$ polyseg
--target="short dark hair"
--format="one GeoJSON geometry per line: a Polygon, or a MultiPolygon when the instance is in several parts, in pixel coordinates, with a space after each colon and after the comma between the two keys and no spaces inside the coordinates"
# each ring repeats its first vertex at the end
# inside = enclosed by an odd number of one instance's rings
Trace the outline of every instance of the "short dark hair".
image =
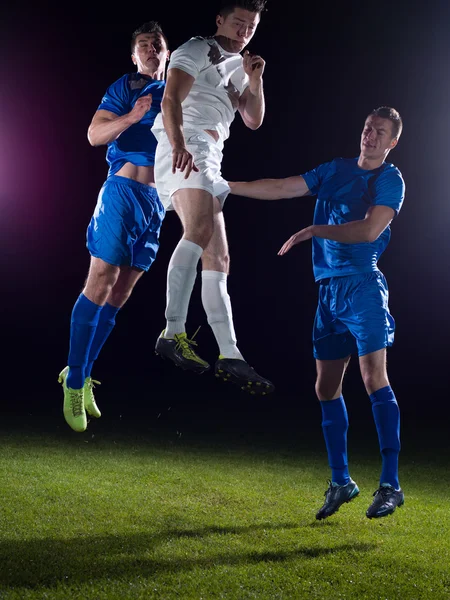
{"type": "Polygon", "coordinates": [[[164,34],[160,25],[157,21],[150,21],[143,24],[133,32],[131,40],[131,51],[133,54],[135,50],[136,40],[137,36],[141,34],[148,33],[154,33],[160,35],[165,41],[167,48],[169,48],[168,40],[165,34],[164,34]]]}
{"type": "Polygon", "coordinates": [[[397,110],[391,107],[383,106],[376,109],[373,109],[369,116],[375,116],[386,119],[390,120],[392,124],[393,138],[399,138],[401,134],[403,126],[402,118],[397,110]]]}
{"type": "Polygon", "coordinates": [[[261,13],[266,10],[266,4],[267,0],[226,0],[221,3],[218,13],[225,18],[232,13],[235,8],[241,8],[250,12],[257,13],[261,13]]]}

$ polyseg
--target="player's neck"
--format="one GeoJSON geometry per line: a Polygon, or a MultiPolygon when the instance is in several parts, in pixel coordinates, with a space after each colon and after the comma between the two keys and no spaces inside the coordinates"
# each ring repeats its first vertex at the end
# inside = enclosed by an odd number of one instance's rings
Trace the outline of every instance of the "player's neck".
{"type": "Polygon", "coordinates": [[[380,158],[374,159],[368,158],[361,154],[360,155],[357,163],[359,168],[365,170],[373,170],[379,168],[384,162],[386,157],[384,156],[380,158]]]}
{"type": "Polygon", "coordinates": [[[155,71],[145,70],[143,70],[139,71],[141,75],[144,75],[151,78],[155,80],[164,80],[164,70],[159,69],[155,71]]]}
{"type": "Polygon", "coordinates": [[[235,53],[239,53],[241,48],[240,47],[240,43],[227,37],[220,35],[215,35],[214,38],[217,42],[226,52],[235,53]]]}

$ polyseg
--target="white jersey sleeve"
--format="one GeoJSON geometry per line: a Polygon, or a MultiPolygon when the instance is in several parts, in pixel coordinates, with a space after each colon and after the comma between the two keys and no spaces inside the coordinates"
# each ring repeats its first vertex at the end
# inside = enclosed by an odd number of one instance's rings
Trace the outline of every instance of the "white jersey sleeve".
{"type": "Polygon", "coordinates": [[[181,70],[196,78],[202,70],[206,68],[208,62],[208,46],[204,38],[196,38],[194,37],[182,45],[172,53],[169,63],[168,69],[176,68],[181,70]]]}

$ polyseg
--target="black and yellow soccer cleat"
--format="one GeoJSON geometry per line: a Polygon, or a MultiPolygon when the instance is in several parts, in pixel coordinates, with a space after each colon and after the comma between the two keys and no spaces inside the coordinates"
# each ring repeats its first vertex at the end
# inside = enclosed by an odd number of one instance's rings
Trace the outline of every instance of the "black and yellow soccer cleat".
{"type": "Polygon", "coordinates": [[[367,510],[365,515],[369,518],[379,518],[387,516],[393,513],[397,506],[402,506],[404,503],[404,494],[401,489],[397,490],[393,487],[383,483],[374,493],[374,500],[367,510]]]}
{"type": "Polygon", "coordinates": [[[201,374],[208,370],[211,366],[205,361],[199,357],[193,349],[197,344],[193,339],[195,335],[188,339],[186,333],[175,334],[173,338],[164,338],[164,330],[157,341],[155,348],[155,353],[165,359],[169,359],[177,366],[185,370],[189,370],[201,374]]]}
{"type": "Polygon", "coordinates": [[[272,393],[275,388],[272,382],[260,376],[246,361],[239,359],[231,359],[220,356],[215,366],[215,374],[217,378],[237,384],[243,390],[253,395],[266,395],[272,393]]]}

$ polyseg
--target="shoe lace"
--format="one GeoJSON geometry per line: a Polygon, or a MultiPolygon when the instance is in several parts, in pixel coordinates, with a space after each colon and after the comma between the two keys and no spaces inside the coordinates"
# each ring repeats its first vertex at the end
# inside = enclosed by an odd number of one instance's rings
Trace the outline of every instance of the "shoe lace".
{"type": "Polygon", "coordinates": [[[68,388],[69,390],[69,398],[73,416],[77,417],[82,415],[84,407],[83,398],[83,390],[77,390],[68,388]]]}
{"type": "Polygon", "coordinates": [[[392,492],[393,488],[386,486],[381,486],[374,492],[373,496],[375,496],[380,495],[384,503],[386,501],[392,492]]]}
{"type": "Polygon", "coordinates": [[[186,337],[179,338],[177,335],[176,340],[177,340],[176,349],[181,351],[184,357],[189,359],[198,360],[198,357],[192,347],[193,346],[198,346],[197,342],[194,339],[198,332],[201,326],[200,325],[190,339],[186,337]]]}
{"type": "Polygon", "coordinates": [[[328,486],[328,487],[324,493],[324,496],[327,497],[329,495],[333,488],[331,480],[327,480],[328,486]]]}
{"type": "Polygon", "coordinates": [[[101,385],[101,382],[96,380],[91,379],[93,378],[88,378],[87,383],[88,385],[91,389],[92,390],[94,389],[95,385],[101,385]]]}

